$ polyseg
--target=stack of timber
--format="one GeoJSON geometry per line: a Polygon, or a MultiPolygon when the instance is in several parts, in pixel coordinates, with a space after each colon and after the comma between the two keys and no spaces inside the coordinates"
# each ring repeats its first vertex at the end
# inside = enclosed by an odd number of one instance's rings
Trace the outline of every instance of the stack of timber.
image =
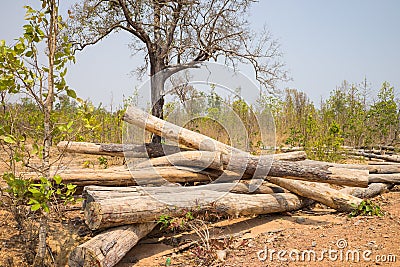
{"type": "Polygon", "coordinates": [[[159,145],[155,144],[133,145],[99,144],[68,142],[62,142],[57,146],[60,150],[70,152],[125,157],[129,165],[132,158],[142,158],[141,162],[132,164],[127,168],[123,166],[100,170],[65,169],[59,172],[65,182],[70,182],[83,187],[83,207],[86,223],[90,229],[104,231],[87,242],[80,245],[71,252],[69,259],[69,266],[113,266],[119,262],[130,249],[155,228],[160,216],[167,215],[174,217],[182,216],[182,210],[206,211],[211,208],[223,216],[240,216],[266,214],[298,210],[314,202],[318,202],[339,211],[349,212],[364,199],[378,195],[400,182],[400,165],[349,165],[307,160],[304,151],[298,151],[280,154],[255,156],[201,134],[180,127],[152,116],[139,109],[130,107],[123,116],[125,121],[176,143],[176,145],[159,145]],[[341,186],[343,189],[335,189],[329,185],[341,186]]]}

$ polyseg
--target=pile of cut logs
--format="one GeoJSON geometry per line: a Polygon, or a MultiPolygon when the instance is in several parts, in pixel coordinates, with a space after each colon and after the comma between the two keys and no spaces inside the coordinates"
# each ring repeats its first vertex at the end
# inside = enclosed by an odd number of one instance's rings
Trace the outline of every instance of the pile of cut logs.
{"type": "Polygon", "coordinates": [[[59,149],[66,152],[116,156],[125,156],[130,170],[123,166],[99,170],[92,169],[62,170],[60,174],[65,182],[70,182],[83,187],[85,221],[91,230],[105,230],[73,250],[69,258],[69,266],[113,266],[121,260],[123,256],[154,228],[161,215],[181,216],[183,209],[207,209],[212,204],[213,209],[227,216],[236,216],[265,214],[297,210],[316,201],[339,211],[350,211],[364,199],[381,193],[400,182],[400,165],[361,165],[339,164],[307,160],[304,152],[300,151],[271,155],[255,156],[200,134],[178,126],[152,116],[139,109],[130,107],[124,115],[124,121],[171,141],[176,142],[177,146],[157,144],[135,145],[105,144],[62,142],[58,144],[59,149]],[[132,158],[148,158],[138,163],[130,163],[132,158]]]}

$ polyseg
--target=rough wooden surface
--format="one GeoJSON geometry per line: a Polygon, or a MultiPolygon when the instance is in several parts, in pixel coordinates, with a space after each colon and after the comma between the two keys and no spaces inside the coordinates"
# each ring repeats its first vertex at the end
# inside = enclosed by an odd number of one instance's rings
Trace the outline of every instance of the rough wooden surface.
{"type": "Polygon", "coordinates": [[[157,135],[191,148],[208,151],[218,151],[225,154],[234,153],[242,153],[242,151],[230,146],[224,144],[209,137],[202,134],[191,131],[158,118],[147,113],[138,108],[130,106],[126,111],[123,118],[124,121],[139,127],[157,135]]]}
{"type": "Polygon", "coordinates": [[[369,177],[369,182],[372,183],[384,183],[397,184],[395,185],[400,184],[400,173],[396,173],[392,174],[371,174],[369,177]]]}
{"type": "Polygon", "coordinates": [[[274,160],[278,160],[295,161],[301,161],[306,159],[307,157],[306,152],[304,151],[295,151],[291,152],[274,154],[273,153],[274,160]]]}
{"type": "Polygon", "coordinates": [[[366,199],[374,197],[381,194],[386,191],[392,188],[394,186],[390,184],[378,183],[371,183],[373,184],[369,184],[368,188],[347,187],[344,188],[339,191],[359,198],[366,199]]]}
{"type": "Polygon", "coordinates": [[[95,202],[87,203],[85,210],[85,220],[90,229],[98,229],[136,223],[144,222],[157,221],[161,215],[180,216],[183,210],[195,209],[193,210],[208,209],[212,203],[212,209],[225,214],[236,216],[245,215],[264,214],[287,211],[296,210],[302,207],[304,203],[302,198],[290,193],[262,194],[249,195],[229,193],[224,193],[207,190],[198,190],[189,194],[188,193],[158,194],[156,200],[152,197],[148,196],[126,197],[114,199],[106,199],[95,202]]]}
{"type": "Polygon", "coordinates": [[[186,151],[190,149],[186,148],[183,148],[171,145],[162,144],[148,143],[142,145],[124,144],[115,144],[80,142],[72,142],[62,141],[57,144],[57,148],[61,151],[72,153],[90,154],[97,155],[103,155],[123,157],[142,158],[148,158],[159,157],[176,153],[182,151],[186,151]]]}
{"type": "Polygon", "coordinates": [[[392,162],[400,163],[400,156],[396,155],[381,155],[372,153],[368,153],[361,151],[355,151],[351,152],[351,154],[359,156],[364,156],[362,157],[370,158],[379,159],[392,162]]]}
{"type": "Polygon", "coordinates": [[[223,170],[223,166],[222,161],[221,152],[199,151],[187,151],[166,156],[162,157],[154,158],[147,161],[142,162],[135,166],[137,169],[149,167],[170,166],[183,166],[203,168],[208,168],[216,170],[223,170]]]}
{"type": "Polygon", "coordinates": [[[221,155],[226,169],[232,171],[239,173],[243,173],[255,177],[260,177],[271,176],[315,182],[327,183],[341,185],[360,187],[368,187],[368,170],[360,170],[344,168],[332,167],[328,165],[312,166],[314,165],[304,164],[300,161],[292,162],[289,161],[275,160],[269,156],[264,156],[258,157],[240,154],[233,155],[221,155]]]}
{"type": "MultiPolygon", "coordinates": [[[[135,170],[130,171],[123,167],[116,167],[105,169],[67,169],[57,172],[63,179],[63,183],[72,183],[79,186],[93,185],[118,186],[146,185],[161,185],[168,182],[175,183],[180,182],[184,183],[193,182],[209,182],[218,177],[219,173],[205,170],[201,172],[196,172],[190,169],[178,168],[167,166],[165,167],[161,167],[145,169],[135,170]]],[[[37,175],[34,173],[22,173],[23,176],[27,178],[37,179],[37,175]]],[[[237,179],[237,176],[233,176],[232,179],[237,179]]]]}
{"type": "Polygon", "coordinates": [[[149,187],[129,186],[131,187],[117,187],[95,186],[86,186],[83,190],[82,197],[84,198],[83,209],[89,203],[106,199],[112,199],[125,197],[144,196],[148,195],[153,196],[157,196],[157,194],[174,194],[172,193],[194,192],[200,190],[209,190],[219,192],[228,192],[240,194],[262,194],[285,193],[284,189],[274,184],[265,182],[258,187],[255,191],[251,191],[248,184],[237,182],[239,183],[214,183],[205,185],[193,186],[171,186],[149,187]]]}
{"type": "Polygon", "coordinates": [[[71,267],[108,267],[116,265],[124,256],[128,252],[137,244],[139,240],[148,234],[155,227],[156,223],[150,222],[149,223],[133,224],[110,229],[96,236],[75,248],[70,254],[68,264],[71,267]]]}
{"type": "Polygon", "coordinates": [[[383,174],[400,173],[400,164],[398,165],[381,165],[383,164],[377,165],[355,164],[341,164],[326,162],[311,160],[303,160],[305,161],[300,161],[299,163],[310,166],[317,167],[323,167],[321,168],[332,167],[347,168],[351,169],[368,170],[370,174],[375,173],[379,174],[383,174]]]}
{"type": "Polygon", "coordinates": [[[339,211],[349,211],[354,209],[354,205],[358,205],[361,203],[362,199],[359,198],[334,189],[322,184],[310,182],[292,180],[284,179],[276,177],[268,177],[267,179],[271,182],[284,188],[295,194],[312,199],[328,206],[339,211]]]}

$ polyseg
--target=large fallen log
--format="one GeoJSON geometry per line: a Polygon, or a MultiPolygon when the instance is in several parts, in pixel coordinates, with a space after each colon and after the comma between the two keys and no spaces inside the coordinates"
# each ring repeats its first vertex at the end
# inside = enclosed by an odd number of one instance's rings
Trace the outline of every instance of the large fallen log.
{"type": "Polygon", "coordinates": [[[124,121],[153,133],[157,135],[191,148],[208,151],[218,151],[225,154],[236,153],[243,153],[243,151],[227,145],[202,134],[194,132],[163,120],[149,114],[136,107],[130,106],[125,112],[123,119],[124,121]]]}
{"type": "Polygon", "coordinates": [[[142,238],[152,231],[156,224],[157,223],[149,222],[150,223],[133,224],[110,229],[96,236],[75,248],[71,253],[69,257],[68,266],[73,267],[107,267],[116,265],[138,242],[142,238]]]}
{"type": "Polygon", "coordinates": [[[267,179],[271,182],[284,188],[295,194],[317,201],[339,211],[350,211],[354,209],[354,205],[358,206],[363,200],[359,198],[342,192],[329,187],[325,185],[311,182],[300,181],[284,179],[277,177],[268,177],[267,179]]]}
{"type": "Polygon", "coordinates": [[[268,175],[296,179],[318,182],[330,183],[343,185],[364,187],[368,187],[368,171],[351,171],[333,167],[324,169],[310,168],[301,165],[295,162],[274,161],[270,155],[259,157],[254,156],[235,148],[217,141],[209,137],[178,126],[155,117],[135,107],[129,107],[124,115],[123,120],[127,122],[147,130],[155,134],[195,149],[211,151],[220,151],[223,155],[223,162],[227,169],[239,173],[244,173],[253,176],[264,177],[268,175]]]}
{"type": "Polygon", "coordinates": [[[280,177],[289,179],[302,180],[312,182],[316,182],[350,186],[361,187],[368,187],[368,170],[358,170],[345,168],[333,167],[328,165],[324,166],[310,166],[301,162],[295,162],[276,160],[272,160],[270,156],[262,156],[258,157],[241,154],[237,154],[232,157],[228,155],[222,155],[222,159],[227,170],[246,174],[252,177],[262,177],[269,176],[280,177]]]}
{"type": "Polygon", "coordinates": [[[191,186],[183,187],[185,186],[171,186],[149,187],[132,186],[128,187],[117,187],[95,186],[86,186],[83,190],[82,197],[84,198],[83,207],[84,209],[88,203],[99,201],[106,199],[111,199],[127,197],[144,196],[148,195],[156,197],[159,194],[189,193],[201,190],[209,190],[219,192],[228,192],[240,194],[264,194],[283,193],[286,191],[278,186],[271,183],[262,183],[255,191],[251,191],[248,184],[237,182],[239,183],[214,183],[205,185],[191,186]]]}
{"type": "Polygon", "coordinates": [[[139,164],[135,167],[138,169],[153,166],[166,166],[171,165],[190,166],[215,169],[217,171],[223,168],[237,173],[245,178],[253,177],[264,179],[267,175],[307,181],[327,183],[341,185],[364,187],[368,186],[368,170],[356,170],[344,168],[330,167],[329,165],[316,167],[296,162],[274,160],[274,155],[269,155],[257,157],[246,154],[237,154],[232,157],[228,155],[221,155],[220,152],[196,151],[189,151],[152,159],[139,164]]]}
{"type": "MultiPolygon", "coordinates": [[[[217,178],[222,173],[204,170],[196,172],[189,168],[186,169],[167,166],[165,167],[161,167],[145,169],[135,170],[130,171],[122,167],[103,169],[69,169],[61,170],[57,172],[62,178],[64,183],[71,183],[80,186],[92,185],[115,186],[131,186],[140,184],[143,185],[161,185],[166,183],[166,181],[173,183],[206,182],[209,182],[217,178]]],[[[33,179],[35,181],[40,178],[37,174],[30,172],[21,173],[24,177],[33,179]]],[[[228,174],[228,177],[232,177],[233,181],[241,178],[236,175],[228,174]]],[[[53,175],[57,173],[52,173],[53,175]]]]}
{"type": "Polygon", "coordinates": [[[124,144],[110,144],[100,143],[78,142],[74,142],[62,141],[57,144],[57,148],[61,151],[72,153],[76,153],[98,155],[103,155],[123,157],[125,156],[135,158],[148,158],[159,157],[167,155],[176,153],[180,151],[187,151],[191,149],[164,144],[148,143],[142,145],[124,144]]]}
{"type": "Polygon", "coordinates": [[[273,155],[274,160],[281,160],[292,161],[296,161],[305,160],[307,157],[307,155],[305,151],[295,151],[291,152],[274,154],[273,155]]]}
{"type": "Polygon", "coordinates": [[[368,188],[347,187],[346,187],[340,190],[340,192],[354,196],[359,198],[366,199],[374,197],[381,194],[386,191],[392,188],[393,186],[392,184],[378,183],[372,183],[370,184],[369,184],[368,188]]]}
{"type": "Polygon", "coordinates": [[[199,190],[189,194],[186,192],[169,194],[158,194],[156,199],[150,196],[125,197],[114,199],[106,199],[95,202],[87,203],[85,210],[85,221],[91,230],[143,222],[157,221],[161,215],[181,216],[183,211],[192,210],[206,210],[210,208],[214,211],[224,214],[233,216],[263,214],[296,210],[301,208],[305,202],[302,198],[290,193],[262,194],[247,195],[243,194],[224,193],[207,190],[199,190]]]}
{"type": "Polygon", "coordinates": [[[400,156],[394,155],[380,155],[372,153],[368,153],[361,151],[354,151],[349,153],[354,155],[361,156],[368,158],[379,159],[387,161],[400,163],[400,156]]]}
{"type": "Polygon", "coordinates": [[[396,185],[400,184],[400,173],[397,173],[393,174],[371,174],[369,177],[369,182],[372,183],[383,183],[396,184],[396,185]]]}
{"type": "Polygon", "coordinates": [[[223,166],[221,152],[199,151],[190,151],[186,152],[178,153],[167,156],[155,158],[143,162],[136,165],[136,169],[146,168],[150,167],[171,166],[182,166],[204,168],[208,168],[216,170],[223,170],[223,166]]]}
{"type": "Polygon", "coordinates": [[[313,167],[322,168],[331,167],[346,168],[351,169],[368,170],[370,174],[375,173],[381,174],[385,174],[400,173],[400,164],[398,165],[389,165],[385,164],[377,165],[355,164],[341,164],[335,163],[310,160],[309,161],[308,159],[297,163],[299,163],[313,167]]]}

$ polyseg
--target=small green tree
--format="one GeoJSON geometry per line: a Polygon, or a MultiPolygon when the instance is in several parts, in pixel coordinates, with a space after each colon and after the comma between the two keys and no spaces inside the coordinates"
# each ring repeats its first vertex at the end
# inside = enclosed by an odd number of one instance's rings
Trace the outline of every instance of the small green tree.
{"type": "MultiPolygon", "coordinates": [[[[61,176],[50,177],[50,168],[53,163],[50,159],[50,150],[56,127],[52,117],[55,101],[60,95],[65,94],[76,99],[76,93],[67,86],[65,78],[67,71],[67,63],[75,60],[71,50],[71,45],[66,38],[58,39],[58,33],[64,25],[58,11],[58,6],[56,0],[41,0],[42,10],[36,10],[29,6],[25,6],[26,10],[25,23],[23,27],[23,34],[13,46],[8,46],[4,40],[0,41],[0,91],[12,94],[25,94],[33,102],[41,114],[37,122],[40,131],[24,133],[21,129],[17,130],[11,124],[0,127],[0,140],[2,146],[6,148],[10,156],[10,172],[4,174],[3,177],[9,186],[9,193],[15,205],[30,205],[32,211],[36,212],[40,220],[38,248],[33,265],[42,267],[46,252],[47,214],[50,210],[49,205],[56,196],[62,197],[66,201],[73,200],[72,194],[76,186],[62,184],[61,176]],[[17,175],[16,169],[17,165],[35,170],[39,175],[39,182],[34,183],[17,175]],[[40,158],[40,165],[34,164],[29,160],[33,157],[40,158]],[[34,143],[28,145],[28,141],[34,143]]],[[[63,129],[68,132],[74,122],[67,122],[63,129]]]]}
{"type": "Polygon", "coordinates": [[[377,142],[380,142],[380,144],[384,144],[392,142],[395,137],[395,130],[398,126],[398,110],[397,105],[394,99],[394,87],[390,86],[389,82],[384,82],[378,94],[378,99],[371,107],[368,113],[369,124],[370,126],[369,128],[372,134],[379,136],[377,142]]]}

